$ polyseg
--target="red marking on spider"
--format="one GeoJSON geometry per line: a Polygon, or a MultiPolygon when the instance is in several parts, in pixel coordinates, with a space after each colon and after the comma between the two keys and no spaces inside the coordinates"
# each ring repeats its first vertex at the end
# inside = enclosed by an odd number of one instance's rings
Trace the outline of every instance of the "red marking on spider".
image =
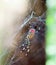
{"type": "Polygon", "coordinates": [[[34,33],[35,33],[35,28],[34,30],[33,28],[29,30],[29,32],[34,33]]]}

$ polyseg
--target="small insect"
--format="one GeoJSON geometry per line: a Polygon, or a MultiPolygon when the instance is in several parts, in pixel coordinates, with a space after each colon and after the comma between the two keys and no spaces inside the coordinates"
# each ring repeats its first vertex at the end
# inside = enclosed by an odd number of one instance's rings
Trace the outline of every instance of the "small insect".
{"type": "Polygon", "coordinates": [[[32,39],[34,37],[35,33],[35,29],[33,28],[31,28],[28,33],[27,38],[32,39]]]}

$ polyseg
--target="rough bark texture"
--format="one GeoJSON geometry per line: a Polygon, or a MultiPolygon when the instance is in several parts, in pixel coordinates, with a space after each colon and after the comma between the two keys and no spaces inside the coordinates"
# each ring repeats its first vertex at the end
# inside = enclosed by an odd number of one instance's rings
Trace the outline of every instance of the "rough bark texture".
{"type": "MultiPolygon", "coordinates": [[[[39,20],[38,18],[33,18],[30,20],[30,23],[26,24],[26,26],[24,26],[24,28],[22,29],[22,31],[20,31],[21,33],[16,35],[15,39],[17,44],[15,45],[18,46],[18,49],[16,50],[16,53],[13,52],[13,54],[15,54],[15,58],[13,59],[13,63],[10,64],[10,65],[45,65],[45,29],[46,29],[45,22],[43,19],[45,19],[45,17],[46,15],[45,15],[41,18],[42,19],[42,21],[39,20]],[[30,52],[27,54],[27,56],[26,56],[26,52],[21,52],[21,49],[19,47],[24,40],[22,41],[22,37],[25,39],[24,35],[26,34],[27,35],[27,33],[29,30],[31,25],[37,31],[33,39],[30,40],[31,45],[30,45],[30,52]],[[17,59],[19,59],[18,61],[17,59]],[[16,59],[17,61],[15,61],[16,59]],[[23,36],[21,37],[21,36],[23,36]],[[20,42],[19,42],[20,41],[20,42]]],[[[45,0],[37,0],[36,3],[33,9],[38,17],[39,15],[42,15],[46,10],[45,0]]],[[[32,2],[32,5],[33,5],[33,2],[32,2]]],[[[12,55],[13,56],[13,55],[12,55]]]]}

